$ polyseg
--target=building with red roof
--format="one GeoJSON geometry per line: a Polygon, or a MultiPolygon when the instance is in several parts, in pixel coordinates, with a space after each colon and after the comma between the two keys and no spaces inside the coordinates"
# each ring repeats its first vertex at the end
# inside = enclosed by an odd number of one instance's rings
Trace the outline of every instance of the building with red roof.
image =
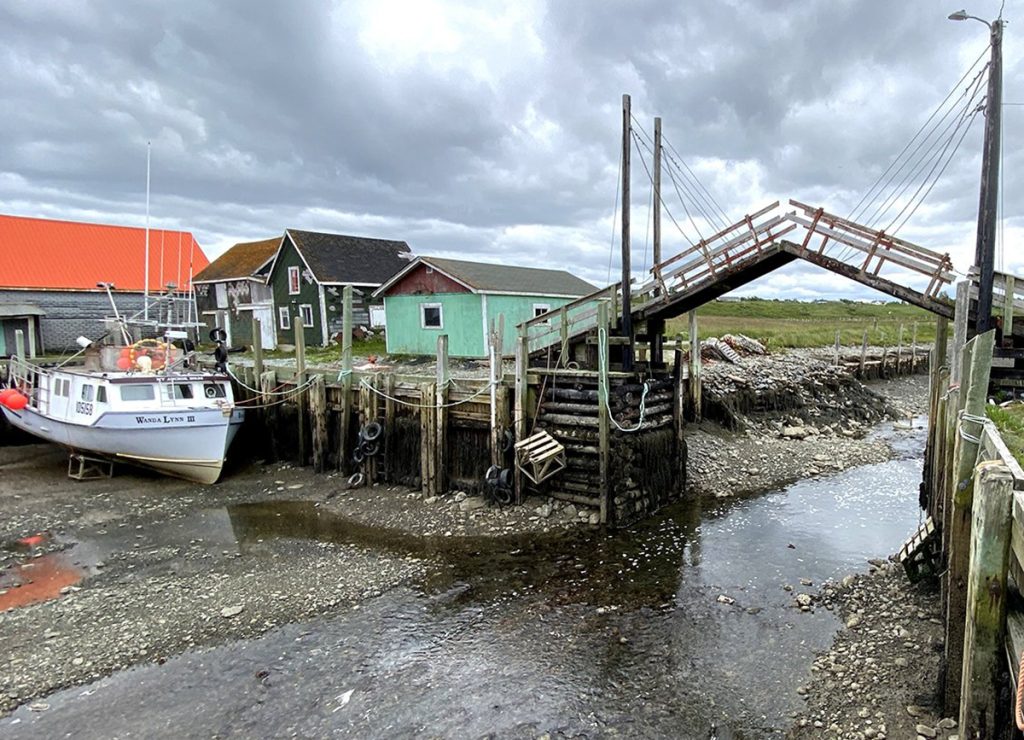
{"type": "MultiPolygon", "coordinates": [[[[104,332],[103,320],[113,313],[103,283],[111,283],[119,311],[131,313],[142,309],[146,267],[146,229],[134,227],[0,215],[0,355],[13,353],[15,329],[24,329],[29,353],[62,350],[73,346],[77,336],[96,338],[104,332]]],[[[190,232],[149,229],[149,292],[154,295],[167,290],[168,283],[186,294],[191,289],[191,276],[206,268],[210,262],[190,232]]]]}

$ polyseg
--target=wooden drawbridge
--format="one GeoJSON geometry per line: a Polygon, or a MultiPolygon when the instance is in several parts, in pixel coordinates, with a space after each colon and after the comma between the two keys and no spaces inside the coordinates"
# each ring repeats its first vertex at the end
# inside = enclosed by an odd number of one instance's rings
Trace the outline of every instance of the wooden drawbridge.
{"type": "MultiPolygon", "coordinates": [[[[649,281],[631,286],[630,300],[633,325],[638,334],[654,333],[656,325],[696,308],[798,259],[803,260],[946,318],[953,318],[954,304],[939,293],[954,280],[950,257],[791,199],[792,211],[781,213],[778,201],[653,267],[649,281]],[[794,231],[795,240],[786,239],[794,231]]],[[[530,354],[560,345],[564,359],[570,357],[569,346],[584,340],[597,329],[598,301],[611,302],[610,316],[618,316],[622,298],[622,286],[620,282],[522,324],[530,354]]]]}

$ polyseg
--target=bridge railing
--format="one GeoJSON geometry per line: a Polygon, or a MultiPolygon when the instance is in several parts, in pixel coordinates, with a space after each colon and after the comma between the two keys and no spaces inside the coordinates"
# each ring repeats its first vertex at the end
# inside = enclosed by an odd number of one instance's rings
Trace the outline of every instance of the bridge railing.
{"type": "Polygon", "coordinates": [[[786,215],[787,219],[807,229],[802,248],[808,251],[812,238],[817,235],[823,237],[815,252],[822,254],[831,241],[853,249],[843,261],[857,266],[860,272],[878,276],[887,262],[930,278],[927,287],[922,291],[927,297],[936,298],[943,287],[955,279],[952,263],[948,253],[941,254],[830,213],[792,199],[788,202],[802,211],[803,215],[793,212],[786,215]],[[863,259],[853,260],[858,252],[863,259]]]}
{"type": "Polygon", "coordinates": [[[567,343],[569,339],[587,331],[595,330],[597,326],[598,304],[604,300],[613,304],[609,314],[616,317],[621,298],[621,283],[616,283],[524,322],[520,327],[521,331],[525,331],[528,349],[532,353],[554,345],[567,343]]]}

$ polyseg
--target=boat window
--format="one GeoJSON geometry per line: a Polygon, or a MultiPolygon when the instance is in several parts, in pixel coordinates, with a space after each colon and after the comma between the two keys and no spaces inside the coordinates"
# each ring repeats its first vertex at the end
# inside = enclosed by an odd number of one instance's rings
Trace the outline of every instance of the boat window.
{"type": "Polygon", "coordinates": [[[155,399],[154,389],[152,385],[144,384],[133,384],[129,385],[122,385],[120,388],[121,401],[146,401],[155,399]]]}
{"type": "Polygon", "coordinates": [[[54,388],[53,392],[55,396],[65,396],[66,394],[64,391],[64,379],[54,379],[54,388]]]}
{"type": "Polygon", "coordinates": [[[61,395],[65,397],[70,397],[70,390],[71,384],[69,379],[63,379],[62,384],[62,390],[61,395]]]}
{"type": "Polygon", "coordinates": [[[90,384],[86,384],[82,386],[81,401],[85,401],[89,402],[94,400],[94,393],[95,387],[90,384]]]}
{"type": "Polygon", "coordinates": [[[106,403],[107,401],[107,391],[106,386],[98,386],[96,392],[96,398],[97,402],[106,403]]]}
{"type": "Polygon", "coordinates": [[[190,399],[194,398],[192,386],[188,384],[174,384],[165,387],[168,398],[179,399],[190,399]]]}
{"type": "Polygon", "coordinates": [[[222,398],[226,397],[225,389],[223,384],[204,384],[204,394],[206,398],[222,398]]]}

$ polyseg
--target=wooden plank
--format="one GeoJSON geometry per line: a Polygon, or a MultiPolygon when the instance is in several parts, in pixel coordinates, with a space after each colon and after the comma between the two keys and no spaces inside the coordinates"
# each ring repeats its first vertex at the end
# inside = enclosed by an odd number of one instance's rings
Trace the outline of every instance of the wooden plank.
{"type": "Polygon", "coordinates": [[[254,375],[258,378],[262,375],[264,368],[264,362],[261,327],[262,323],[260,319],[255,316],[255,312],[253,312],[252,324],[253,340],[252,340],[254,360],[254,375]]]}
{"type": "Polygon", "coordinates": [[[384,392],[386,396],[384,403],[384,477],[386,482],[391,483],[397,481],[394,468],[395,450],[396,443],[395,438],[396,423],[395,380],[394,373],[387,373],[384,377],[384,392]]]}
{"type": "Polygon", "coordinates": [[[275,402],[275,398],[272,393],[278,384],[275,370],[270,370],[260,374],[261,404],[265,407],[261,411],[263,426],[268,438],[268,452],[271,459],[275,461],[279,459],[279,452],[277,440],[277,432],[278,426],[276,422],[277,412],[277,406],[269,405],[275,402]]]}
{"type": "Polygon", "coordinates": [[[954,317],[951,371],[950,381],[951,385],[959,385],[962,380],[962,366],[959,360],[962,351],[967,342],[970,304],[969,297],[970,282],[962,281],[956,286],[956,305],[954,317]]]}
{"type": "Polygon", "coordinates": [[[862,345],[859,363],[859,377],[864,380],[868,343],[868,330],[866,327],[863,332],[863,336],[862,345]]]}
{"type": "Polygon", "coordinates": [[[351,284],[343,287],[342,300],[342,367],[339,377],[342,388],[341,397],[341,409],[338,419],[338,451],[337,458],[338,468],[344,473],[351,473],[350,456],[348,452],[348,440],[350,435],[352,390],[353,384],[352,336],[353,324],[352,310],[353,298],[353,290],[351,284]]]}
{"type": "Polygon", "coordinates": [[[421,436],[421,490],[425,496],[433,496],[433,470],[436,459],[434,452],[436,415],[433,411],[435,396],[435,383],[422,383],[419,404],[421,436]]]}
{"type": "Polygon", "coordinates": [[[1005,621],[1013,478],[1008,468],[998,461],[980,463],[974,475],[975,501],[970,552],[959,724],[962,738],[988,737],[997,725],[997,702],[1000,695],[1005,621]]]}
{"type": "Polygon", "coordinates": [[[688,312],[689,328],[689,346],[690,352],[688,382],[689,391],[688,396],[690,417],[697,422],[702,421],[702,367],[701,346],[699,336],[698,323],[696,310],[692,310],[688,312]]]}
{"type": "Polygon", "coordinates": [[[1009,275],[1005,277],[1003,312],[1003,336],[1012,336],[1013,332],[1014,313],[1015,303],[1014,299],[1015,287],[1015,278],[1009,275]]]}
{"type": "MultiPolygon", "coordinates": [[[[516,440],[526,439],[528,426],[528,398],[527,372],[529,364],[529,352],[525,328],[520,325],[516,346],[515,366],[516,370],[514,398],[514,419],[516,440]]],[[[521,473],[518,466],[514,466],[514,474],[516,497],[516,503],[521,504],[525,496],[524,486],[521,473]]]]}

